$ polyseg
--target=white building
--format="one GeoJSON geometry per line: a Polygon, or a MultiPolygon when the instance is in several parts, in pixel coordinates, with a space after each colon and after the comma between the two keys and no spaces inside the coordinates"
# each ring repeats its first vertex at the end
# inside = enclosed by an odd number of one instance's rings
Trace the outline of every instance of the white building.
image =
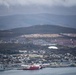
{"type": "Polygon", "coordinates": [[[50,46],[47,48],[52,49],[58,49],[58,47],[54,46],[50,46]]]}

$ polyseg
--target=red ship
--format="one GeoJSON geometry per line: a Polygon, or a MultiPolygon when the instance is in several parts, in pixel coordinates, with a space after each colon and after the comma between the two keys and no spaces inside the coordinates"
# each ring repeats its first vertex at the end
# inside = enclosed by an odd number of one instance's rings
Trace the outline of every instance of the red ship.
{"type": "Polygon", "coordinates": [[[23,65],[23,68],[21,69],[26,70],[38,70],[42,68],[40,65],[23,65]]]}

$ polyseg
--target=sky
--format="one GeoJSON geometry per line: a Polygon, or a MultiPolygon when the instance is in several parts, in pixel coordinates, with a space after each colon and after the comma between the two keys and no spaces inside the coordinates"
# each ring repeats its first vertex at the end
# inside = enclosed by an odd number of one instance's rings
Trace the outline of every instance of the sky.
{"type": "Polygon", "coordinates": [[[8,15],[17,14],[31,14],[46,13],[54,14],[65,15],[76,15],[76,0],[0,0],[0,16],[8,15]]]}

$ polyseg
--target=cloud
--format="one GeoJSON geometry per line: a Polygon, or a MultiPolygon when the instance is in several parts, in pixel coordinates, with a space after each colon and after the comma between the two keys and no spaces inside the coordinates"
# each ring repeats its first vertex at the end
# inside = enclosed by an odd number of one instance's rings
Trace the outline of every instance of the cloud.
{"type": "Polygon", "coordinates": [[[72,7],[70,6],[76,6],[76,0],[0,0],[0,5],[4,5],[8,7],[11,6],[19,5],[23,6],[30,5],[40,5],[53,6],[61,6],[70,7],[68,6],[72,7]]]}
{"type": "Polygon", "coordinates": [[[68,15],[71,14],[71,15],[74,14],[76,15],[76,0],[0,0],[0,8],[1,12],[0,10],[0,15],[5,15],[20,14],[31,14],[34,13],[32,14],[43,13],[58,14],[68,15]]]}

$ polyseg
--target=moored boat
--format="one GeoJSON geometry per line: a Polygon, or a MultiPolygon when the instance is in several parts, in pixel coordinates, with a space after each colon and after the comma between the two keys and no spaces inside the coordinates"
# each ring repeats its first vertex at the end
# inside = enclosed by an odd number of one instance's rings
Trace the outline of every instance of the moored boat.
{"type": "Polygon", "coordinates": [[[0,64],[0,71],[4,71],[5,69],[3,65],[4,64],[0,64]]]}
{"type": "Polygon", "coordinates": [[[42,68],[40,65],[35,65],[37,64],[33,65],[22,65],[22,70],[38,70],[42,68]]]}

